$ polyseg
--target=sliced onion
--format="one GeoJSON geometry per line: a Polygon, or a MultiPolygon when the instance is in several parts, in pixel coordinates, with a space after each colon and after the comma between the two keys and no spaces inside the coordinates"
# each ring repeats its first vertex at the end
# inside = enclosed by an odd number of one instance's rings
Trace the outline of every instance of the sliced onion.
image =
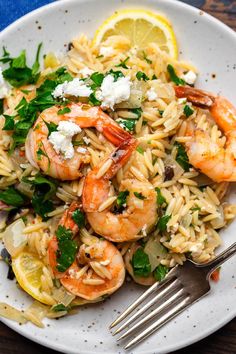
{"type": "Polygon", "coordinates": [[[158,237],[152,236],[151,236],[147,242],[144,248],[144,252],[148,255],[150,264],[151,264],[151,271],[154,271],[156,267],[160,264],[160,258],[161,258],[166,254],[166,250],[161,244],[157,238],[158,237]]]}
{"type": "Polygon", "coordinates": [[[116,108],[125,108],[129,109],[138,108],[141,106],[143,95],[144,90],[146,86],[146,83],[144,82],[139,81],[135,81],[132,86],[129,99],[130,100],[122,102],[116,105],[116,108]]]}
{"type": "Polygon", "coordinates": [[[184,169],[176,162],[171,155],[168,155],[164,161],[164,165],[167,167],[168,166],[173,168],[174,174],[174,175],[173,179],[177,180],[179,178],[183,175],[184,171],[184,169]]]}
{"type": "Polygon", "coordinates": [[[23,230],[25,227],[25,225],[22,219],[18,219],[13,223],[8,226],[5,230],[3,234],[3,239],[5,247],[12,257],[18,256],[17,255],[21,252],[22,252],[27,243],[27,236],[23,234],[23,230]]]}
{"type": "Polygon", "coordinates": [[[0,306],[0,317],[4,317],[11,320],[15,321],[22,324],[26,323],[27,321],[22,312],[7,304],[8,303],[2,303],[1,301],[0,306]]]}
{"type": "Polygon", "coordinates": [[[72,294],[67,292],[64,287],[60,287],[59,289],[54,289],[53,292],[53,297],[57,302],[58,303],[65,305],[63,306],[68,306],[75,298],[76,296],[72,294]]]}
{"type": "Polygon", "coordinates": [[[211,224],[214,229],[219,229],[225,226],[225,222],[224,215],[223,207],[221,206],[220,205],[218,211],[220,215],[216,218],[212,220],[211,219],[211,224]]]}
{"type": "Polygon", "coordinates": [[[33,194],[33,191],[30,184],[28,183],[26,183],[22,181],[16,186],[16,189],[20,191],[23,194],[29,197],[30,198],[32,198],[33,194]]]}

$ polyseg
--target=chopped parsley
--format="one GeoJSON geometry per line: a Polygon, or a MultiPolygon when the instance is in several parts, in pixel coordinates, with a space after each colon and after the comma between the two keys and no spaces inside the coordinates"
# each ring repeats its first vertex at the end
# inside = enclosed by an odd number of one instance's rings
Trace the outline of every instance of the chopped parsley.
{"type": "Polygon", "coordinates": [[[143,155],[144,153],[144,151],[142,147],[140,146],[139,145],[136,149],[136,151],[143,155]]]}
{"type": "Polygon", "coordinates": [[[175,146],[177,147],[177,151],[176,160],[179,164],[184,170],[186,172],[188,172],[191,166],[189,162],[189,160],[186,152],[183,146],[183,145],[178,142],[175,142],[174,145],[175,146]]]}
{"type": "Polygon", "coordinates": [[[152,80],[156,80],[157,78],[158,77],[154,74],[152,77],[152,80]]]}
{"type": "Polygon", "coordinates": [[[143,248],[139,247],[133,255],[131,262],[131,264],[133,268],[134,275],[137,276],[147,277],[150,275],[151,271],[151,266],[148,255],[144,252],[143,248]]]}
{"type": "Polygon", "coordinates": [[[57,129],[58,125],[53,122],[47,123],[49,122],[44,121],[44,122],[46,125],[48,129],[48,137],[52,132],[57,131],[57,129]]]}
{"type": "Polygon", "coordinates": [[[79,209],[75,210],[72,214],[72,218],[73,220],[78,226],[80,228],[84,227],[85,223],[85,216],[83,212],[79,209]]]}
{"type": "Polygon", "coordinates": [[[120,78],[124,77],[124,74],[120,71],[115,71],[112,69],[105,74],[107,75],[112,75],[114,77],[114,81],[116,81],[120,78]]]}
{"type": "Polygon", "coordinates": [[[98,87],[100,87],[103,81],[105,76],[104,75],[104,74],[98,72],[94,72],[90,77],[90,78],[93,82],[93,85],[92,83],[91,87],[93,90],[97,88],[98,87]]]}
{"type": "Polygon", "coordinates": [[[161,117],[163,116],[164,110],[162,110],[158,109],[158,111],[161,117]]]}
{"type": "Polygon", "coordinates": [[[99,106],[101,105],[101,101],[97,99],[94,92],[92,92],[89,97],[89,104],[90,104],[94,106],[99,106]]]}
{"type": "Polygon", "coordinates": [[[14,206],[15,207],[19,207],[23,206],[26,202],[27,201],[26,197],[13,187],[9,187],[5,190],[0,192],[0,200],[8,205],[14,206]]]}
{"type": "Polygon", "coordinates": [[[118,122],[117,123],[124,129],[130,132],[134,132],[135,127],[137,122],[137,119],[120,119],[116,121],[118,122]]]}
{"type": "Polygon", "coordinates": [[[187,116],[185,117],[190,117],[194,112],[194,111],[189,105],[185,105],[184,108],[184,114],[187,116]]]}
{"type": "Polygon", "coordinates": [[[0,115],[2,115],[4,110],[3,107],[4,100],[2,99],[0,99],[0,115]]]}
{"type": "Polygon", "coordinates": [[[163,232],[167,230],[167,224],[171,217],[171,215],[165,215],[163,216],[158,220],[157,227],[160,231],[161,232],[163,232]]]}
{"type": "Polygon", "coordinates": [[[143,51],[143,58],[148,64],[152,64],[152,60],[151,60],[147,58],[147,54],[143,51]]]}
{"type": "Polygon", "coordinates": [[[171,81],[172,81],[177,85],[185,85],[185,81],[177,76],[177,75],[173,66],[169,64],[168,63],[167,70],[168,71],[171,81]]]}
{"type": "Polygon", "coordinates": [[[143,200],[148,199],[146,197],[141,194],[143,193],[135,192],[134,193],[135,197],[141,200],[143,200]]]}
{"type": "Polygon", "coordinates": [[[137,119],[139,119],[141,117],[142,113],[143,112],[141,107],[137,108],[130,109],[131,112],[137,115],[137,119]]]}
{"type": "Polygon", "coordinates": [[[3,57],[0,60],[0,62],[9,63],[9,68],[5,69],[2,73],[5,80],[10,83],[14,87],[20,87],[24,85],[36,83],[38,79],[40,74],[39,69],[39,59],[40,51],[42,46],[41,42],[38,47],[35,61],[32,67],[33,68],[29,68],[26,63],[26,53],[24,49],[17,58],[10,58],[9,53],[4,49],[3,57]]]}
{"type": "Polygon", "coordinates": [[[159,265],[158,265],[156,269],[155,269],[153,273],[154,277],[157,281],[162,281],[165,277],[169,271],[169,270],[170,269],[165,266],[161,264],[159,265]]]}
{"type": "Polygon", "coordinates": [[[31,184],[34,190],[32,198],[32,205],[34,209],[35,213],[36,213],[41,216],[43,220],[47,220],[48,219],[47,214],[55,209],[52,200],[51,202],[51,198],[56,194],[58,183],[56,180],[49,177],[45,177],[39,173],[38,173],[33,180],[29,180],[28,178],[23,178],[23,182],[31,184]]]}
{"type": "Polygon", "coordinates": [[[115,65],[115,67],[121,67],[125,69],[129,69],[126,64],[127,64],[127,63],[130,58],[131,57],[127,57],[125,60],[120,62],[119,64],[115,65]]]}
{"type": "Polygon", "coordinates": [[[4,114],[5,121],[4,125],[2,129],[7,131],[9,130],[13,130],[15,126],[14,116],[13,118],[13,116],[5,115],[4,114]]]}
{"type": "Polygon", "coordinates": [[[58,304],[53,306],[52,305],[51,309],[53,312],[57,312],[64,311],[68,312],[70,310],[70,306],[66,306],[63,304],[58,304]]]}
{"type": "Polygon", "coordinates": [[[119,192],[116,203],[117,203],[118,207],[122,207],[126,205],[127,198],[129,195],[130,194],[128,190],[123,191],[119,192]]]}
{"type": "Polygon", "coordinates": [[[76,242],[72,240],[73,235],[71,230],[67,229],[63,226],[59,224],[57,231],[56,230],[56,235],[58,242],[58,249],[56,254],[57,262],[57,270],[60,272],[65,272],[71,265],[74,261],[77,251],[77,246],[76,242]]]}
{"type": "Polygon", "coordinates": [[[166,199],[162,196],[160,188],[156,187],[155,190],[157,194],[157,203],[160,207],[161,206],[165,203],[166,203],[166,199]]]}
{"type": "Polygon", "coordinates": [[[142,71],[138,71],[136,74],[136,78],[140,81],[143,80],[144,81],[148,81],[149,79],[147,75],[143,72],[142,71]]]}
{"type": "Polygon", "coordinates": [[[65,107],[63,108],[59,110],[58,110],[57,114],[60,115],[64,115],[64,114],[72,112],[70,111],[72,110],[68,107],[65,107]]]}

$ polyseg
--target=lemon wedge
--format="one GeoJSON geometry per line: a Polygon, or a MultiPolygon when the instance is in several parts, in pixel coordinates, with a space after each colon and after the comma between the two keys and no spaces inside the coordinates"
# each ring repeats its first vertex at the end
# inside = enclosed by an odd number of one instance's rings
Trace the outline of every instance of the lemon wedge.
{"type": "Polygon", "coordinates": [[[26,292],[34,298],[44,304],[51,305],[48,301],[44,296],[41,290],[42,286],[41,276],[43,275],[43,270],[44,264],[34,255],[30,253],[26,252],[22,252],[16,257],[12,259],[12,267],[17,281],[24,291],[26,292]]]}
{"type": "Polygon", "coordinates": [[[132,46],[137,46],[143,48],[150,42],[154,42],[158,44],[161,50],[165,51],[173,58],[177,59],[178,55],[178,48],[176,38],[172,27],[169,21],[164,16],[147,10],[137,9],[130,9],[125,10],[120,10],[115,12],[112,16],[105,20],[96,32],[93,41],[94,45],[98,45],[112,35],[123,35],[130,39],[132,46]]]}

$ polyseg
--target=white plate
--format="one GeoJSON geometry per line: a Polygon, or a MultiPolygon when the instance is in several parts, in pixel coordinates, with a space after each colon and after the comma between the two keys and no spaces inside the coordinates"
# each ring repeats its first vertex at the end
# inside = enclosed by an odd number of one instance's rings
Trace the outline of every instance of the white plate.
{"type": "MultiPolygon", "coordinates": [[[[26,49],[32,61],[38,43],[43,41],[43,51],[64,52],[70,39],[83,32],[91,36],[103,20],[119,8],[142,7],[162,12],[167,15],[174,27],[179,43],[181,58],[194,62],[199,69],[200,75],[198,86],[217,92],[222,92],[230,99],[236,102],[235,84],[236,80],[236,64],[235,60],[236,44],[236,36],[234,32],[217,20],[202,12],[179,1],[165,0],[98,0],[68,0],[54,3],[31,13],[17,21],[2,32],[0,36],[1,46],[5,45],[11,54],[17,55],[21,49],[26,49]],[[217,75],[215,79],[211,78],[213,74],[217,75]]],[[[108,326],[116,317],[143,289],[131,284],[125,286],[108,300],[102,304],[83,307],[77,315],[64,318],[57,321],[46,321],[45,329],[39,329],[30,324],[21,326],[5,319],[1,320],[17,332],[41,344],[65,353],[107,353],[112,354],[123,353],[121,346],[118,346],[108,330],[108,326]]],[[[215,331],[233,318],[236,314],[236,277],[234,277],[236,266],[236,256],[222,267],[221,280],[217,285],[212,286],[212,293],[197,303],[142,344],[135,348],[133,353],[140,354],[166,353],[188,345],[199,340],[215,331]]],[[[5,301],[19,308],[25,307],[30,301],[29,297],[23,292],[17,288],[14,281],[5,280],[7,268],[1,261],[0,268],[0,301],[5,301]]],[[[235,222],[221,234],[225,247],[235,241],[235,222]]]]}

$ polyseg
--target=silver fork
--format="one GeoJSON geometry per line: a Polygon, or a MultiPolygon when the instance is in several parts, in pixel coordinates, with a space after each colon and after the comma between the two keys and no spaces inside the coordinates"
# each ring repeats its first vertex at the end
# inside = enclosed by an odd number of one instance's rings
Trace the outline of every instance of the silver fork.
{"type": "Polygon", "coordinates": [[[170,271],[164,280],[153,285],[146,291],[133,303],[111,324],[110,328],[114,327],[129,316],[139,305],[139,309],[126,320],[112,335],[115,335],[127,329],[117,340],[125,339],[139,330],[150,321],[157,318],[158,319],[127,343],[124,348],[128,349],[144,340],[150,335],[179,314],[189,306],[210,292],[210,285],[209,281],[211,273],[231,257],[236,254],[236,242],[212,261],[206,264],[198,264],[189,260],[185,262],[183,266],[176,266],[170,271]],[[150,301],[144,303],[149,297],[150,301]]]}

